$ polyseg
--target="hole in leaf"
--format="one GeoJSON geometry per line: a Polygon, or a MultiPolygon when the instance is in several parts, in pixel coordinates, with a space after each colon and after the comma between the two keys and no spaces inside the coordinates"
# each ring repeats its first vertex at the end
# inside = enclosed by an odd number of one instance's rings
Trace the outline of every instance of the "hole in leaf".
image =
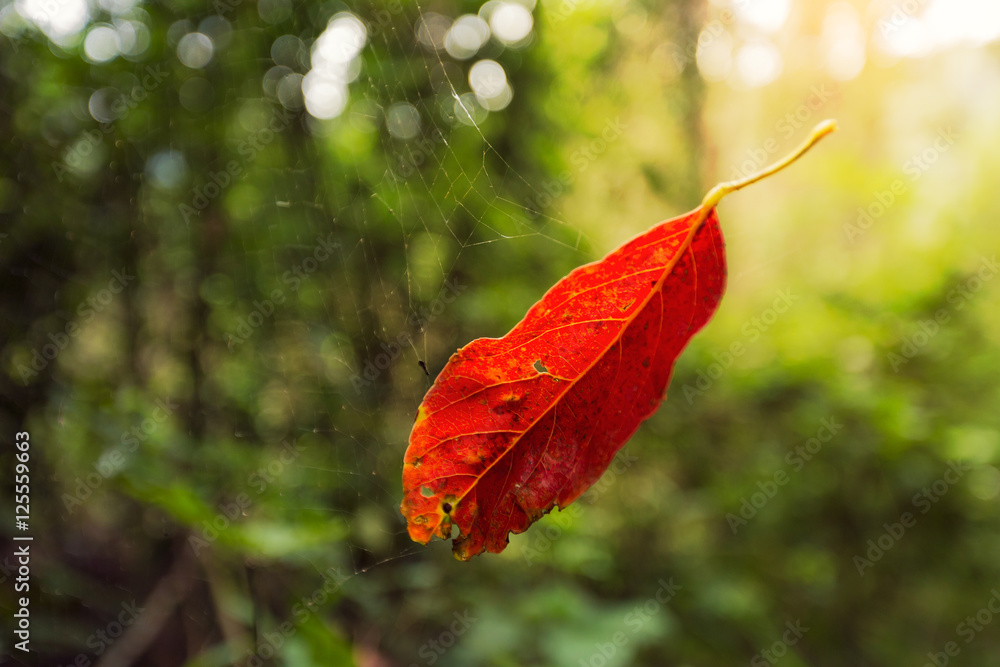
{"type": "Polygon", "coordinates": [[[434,495],[433,491],[430,487],[424,486],[422,487],[421,488],[421,495],[424,497],[430,497],[434,495]]]}
{"type": "Polygon", "coordinates": [[[547,373],[548,369],[542,364],[541,360],[536,360],[533,365],[534,370],[539,373],[547,373]]]}
{"type": "Polygon", "coordinates": [[[453,508],[451,504],[446,502],[442,506],[443,511],[447,514],[451,512],[453,508]]]}

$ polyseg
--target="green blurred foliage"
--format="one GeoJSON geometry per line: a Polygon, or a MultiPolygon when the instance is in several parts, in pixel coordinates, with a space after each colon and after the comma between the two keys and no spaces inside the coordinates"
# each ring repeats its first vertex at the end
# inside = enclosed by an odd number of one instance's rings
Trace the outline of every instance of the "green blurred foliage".
{"type": "MultiPolygon", "coordinates": [[[[32,642],[40,664],[224,665],[284,664],[431,665],[920,665],[955,641],[963,664],[995,664],[1000,654],[990,601],[1000,583],[1000,389],[996,179],[1000,77],[997,44],[962,47],[911,60],[872,56],[859,76],[835,81],[813,54],[827,6],[799,7],[775,39],[786,59],[783,74],[763,88],[702,79],[688,55],[719,20],[719,7],[690,2],[541,2],[526,43],[506,46],[494,36],[469,60],[420,44],[420,29],[481,11],[479,2],[219,2],[91,5],[91,27],[56,44],[7,2],[0,5],[2,265],[2,441],[31,432],[32,642]],[[399,515],[401,461],[416,405],[452,352],[474,337],[502,335],[556,279],[658,221],[694,207],[711,184],[792,149],[813,123],[833,115],[844,129],[791,169],[726,201],[720,208],[730,256],[730,286],[720,311],[678,362],[669,396],[598,485],[574,506],[546,517],[499,554],[456,563],[445,544],[413,545],[399,515]],[[345,11],[365,21],[367,35],[342,114],[322,122],[303,109],[294,75],[309,72],[309,50],[330,20],[345,11]],[[463,122],[470,66],[485,57],[501,63],[515,95],[508,107],[463,122]],[[103,63],[87,57],[84,36],[96,25],[144,25],[149,44],[103,63]],[[178,57],[179,39],[197,30],[210,36],[215,50],[205,67],[188,67],[178,57]],[[405,101],[420,113],[419,131],[408,140],[390,132],[390,110],[405,101]],[[130,602],[146,609],[114,642],[96,639],[130,602]],[[942,150],[934,142],[949,127],[957,137],[942,150]]],[[[6,564],[0,602],[6,620],[17,601],[6,564]]],[[[2,470],[13,471],[13,448],[4,444],[2,470]]],[[[2,515],[14,515],[6,479],[2,515]]],[[[727,25],[734,39],[747,39],[748,29],[727,25]]]]}

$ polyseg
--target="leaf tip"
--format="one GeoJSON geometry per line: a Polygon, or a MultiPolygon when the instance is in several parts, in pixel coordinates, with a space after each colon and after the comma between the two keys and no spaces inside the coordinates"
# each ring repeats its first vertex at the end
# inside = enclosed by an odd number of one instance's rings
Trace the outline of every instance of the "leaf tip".
{"type": "Polygon", "coordinates": [[[817,140],[840,129],[836,119],[826,119],[815,126],[813,130],[812,134],[817,140]]]}

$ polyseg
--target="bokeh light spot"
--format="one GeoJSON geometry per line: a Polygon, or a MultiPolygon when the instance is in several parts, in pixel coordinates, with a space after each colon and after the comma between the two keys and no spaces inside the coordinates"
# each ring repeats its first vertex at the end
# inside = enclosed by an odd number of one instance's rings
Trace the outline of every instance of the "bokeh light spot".
{"type": "Polygon", "coordinates": [[[19,0],[16,4],[17,11],[26,19],[31,21],[55,43],[61,45],[67,45],[72,43],[73,39],[86,25],[90,18],[90,12],[87,0],[19,0]]]}
{"type": "Polygon", "coordinates": [[[416,137],[420,129],[420,115],[418,110],[411,104],[405,102],[401,102],[392,105],[386,112],[386,126],[391,135],[397,138],[406,140],[416,137]]]}
{"type": "Polygon", "coordinates": [[[866,63],[865,44],[865,37],[858,12],[853,6],[845,2],[838,2],[828,9],[823,23],[822,40],[826,69],[834,79],[845,81],[853,79],[859,75],[866,63]]]}
{"type": "Polygon", "coordinates": [[[781,54],[773,44],[765,40],[754,40],[742,46],[736,56],[736,65],[740,78],[744,84],[750,87],[758,87],[766,85],[774,81],[780,75],[783,66],[781,54]]]}
{"type": "Polygon", "coordinates": [[[490,29],[487,23],[478,16],[468,14],[460,17],[454,23],[448,31],[445,38],[445,49],[452,57],[461,60],[472,58],[490,37],[490,29]]]}
{"type": "Polygon", "coordinates": [[[712,30],[704,29],[699,36],[696,54],[696,62],[700,73],[706,80],[713,81],[724,80],[729,74],[732,68],[733,39],[728,30],[722,27],[712,30]]]}
{"type": "Polygon", "coordinates": [[[302,84],[304,76],[295,72],[290,72],[281,78],[276,88],[276,95],[281,104],[287,109],[292,110],[298,110],[303,108],[304,104],[302,84]]]}
{"type": "Polygon", "coordinates": [[[738,19],[764,31],[773,33],[782,28],[787,20],[790,12],[791,0],[743,0],[735,2],[733,8],[738,19]]]}
{"type": "Polygon", "coordinates": [[[440,50],[444,48],[447,34],[452,24],[451,19],[435,12],[427,12],[421,16],[416,25],[416,35],[418,42],[426,48],[433,50],[440,50]]]}
{"type": "Polygon", "coordinates": [[[182,64],[192,69],[200,69],[208,65],[212,58],[214,51],[213,41],[203,33],[194,32],[186,35],[179,40],[177,47],[177,55],[182,64]]]}
{"type": "Polygon", "coordinates": [[[348,99],[347,84],[355,79],[360,71],[359,55],[367,40],[367,28],[357,17],[347,12],[340,12],[332,18],[324,31],[312,46],[311,55],[312,68],[302,80],[302,91],[306,108],[310,114],[319,119],[331,119],[340,115],[346,107],[348,99]]]}
{"type": "Polygon", "coordinates": [[[496,37],[506,44],[515,44],[522,41],[530,34],[533,27],[533,17],[529,10],[521,4],[513,2],[502,2],[492,10],[489,20],[489,26],[496,37]]]}
{"type": "Polygon", "coordinates": [[[292,69],[303,66],[306,62],[306,49],[304,44],[301,39],[293,35],[286,34],[279,37],[273,42],[270,52],[273,62],[278,65],[282,65],[292,69]]]}
{"type": "Polygon", "coordinates": [[[486,119],[488,112],[479,102],[477,96],[473,93],[465,93],[455,100],[453,106],[454,120],[466,125],[477,125],[486,119]]]}
{"type": "Polygon", "coordinates": [[[109,123],[119,119],[124,108],[120,103],[122,96],[120,92],[116,89],[111,87],[104,87],[95,91],[90,97],[88,101],[88,109],[92,117],[97,121],[101,123],[109,123]]]}
{"type": "Polygon", "coordinates": [[[83,46],[84,54],[89,61],[96,63],[103,63],[115,59],[121,52],[121,44],[118,31],[114,27],[104,24],[99,24],[90,28],[84,40],[83,46]]]}
{"type": "Polygon", "coordinates": [[[166,150],[154,154],[148,161],[146,167],[147,176],[151,184],[162,189],[176,189],[183,185],[187,178],[188,168],[186,160],[180,152],[173,150],[166,150]]]}
{"type": "Polygon", "coordinates": [[[480,104],[488,110],[495,111],[505,108],[510,102],[512,98],[512,92],[508,83],[505,71],[500,64],[492,60],[481,60],[474,64],[470,69],[468,78],[470,85],[480,104]]]}
{"type": "Polygon", "coordinates": [[[305,106],[311,115],[319,119],[331,119],[341,115],[347,103],[347,90],[345,84],[318,76],[311,72],[304,77],[302,84],[305,106]]]}

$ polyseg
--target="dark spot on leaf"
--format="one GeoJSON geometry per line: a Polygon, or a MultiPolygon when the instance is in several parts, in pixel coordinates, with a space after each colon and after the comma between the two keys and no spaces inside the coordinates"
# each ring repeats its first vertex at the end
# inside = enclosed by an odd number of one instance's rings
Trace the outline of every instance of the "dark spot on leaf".
{"type": "Polygon", "coordinates": [[[442,510],[447,514],[451,512],[453,508],[451,504],[449,503],[444,503],[442,506],[442,510]]]}
{"type": "Polygon", "coordinates": [[[547,373],[548,369],[542,364],[541,360],[536,360],[533,365],[534,370],[539,373],[547,373]]]}
{"type": "Polygon", "coordinates": [[[647,357],[643,359],[642,366],[647,369],[650,365],[650,359],[651,358],[647,357]]]}
{"type": "Polygon", "coordinates": [[[514,413],[519,409],[522,402],[528,394],[518,395],[513,393],[503,397],[490,407],[490,412],[498,415],[502,415],[514,413]]]}

